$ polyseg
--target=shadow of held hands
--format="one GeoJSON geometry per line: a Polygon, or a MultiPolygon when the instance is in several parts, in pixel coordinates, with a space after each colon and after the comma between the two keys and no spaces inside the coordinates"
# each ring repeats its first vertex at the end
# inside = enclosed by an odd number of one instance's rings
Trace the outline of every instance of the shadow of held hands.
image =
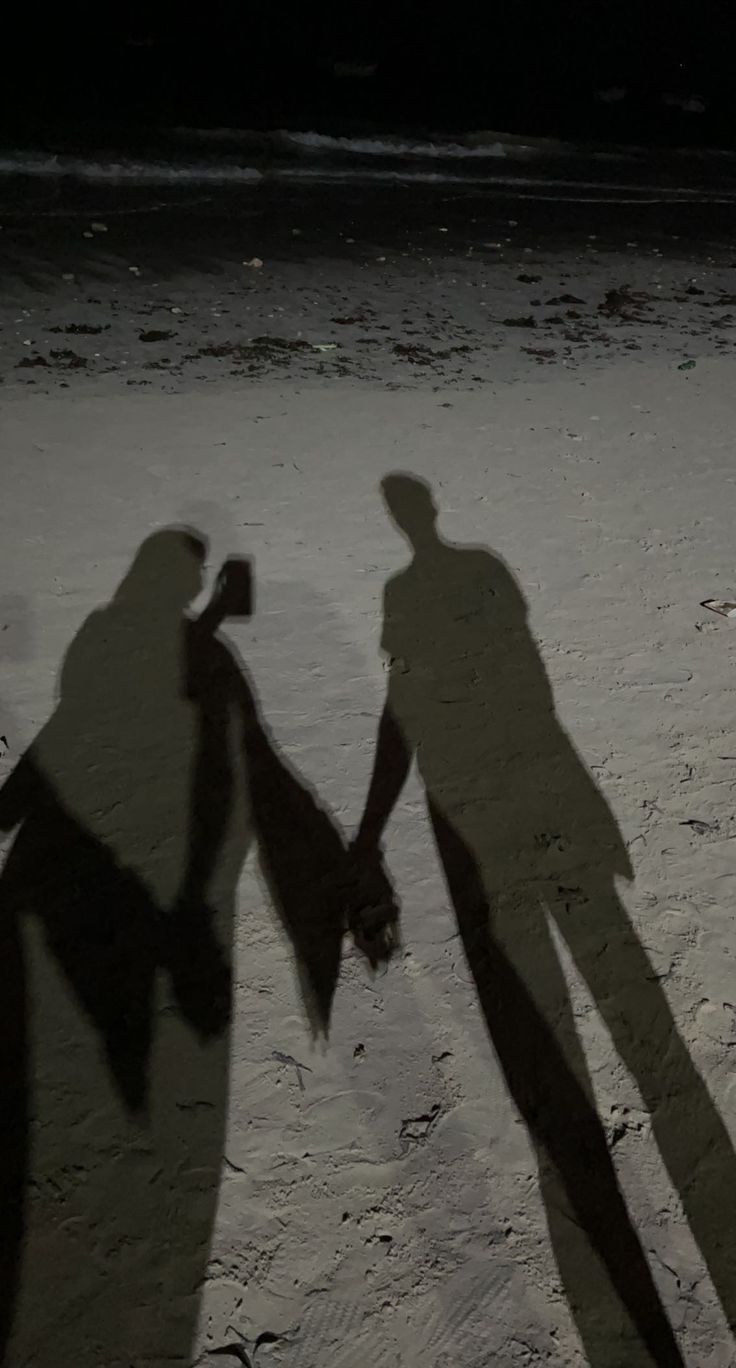
{"type": "Polygon", "coordinates": [[[399,905],[392,885],[386,870],[380,848],[377,844],[367,845],[357,840],[348,847],[345,881],[346,925],[359,951],[367,958],[372,969],[383,963],[387,963],[400,946],[399,905]]]}

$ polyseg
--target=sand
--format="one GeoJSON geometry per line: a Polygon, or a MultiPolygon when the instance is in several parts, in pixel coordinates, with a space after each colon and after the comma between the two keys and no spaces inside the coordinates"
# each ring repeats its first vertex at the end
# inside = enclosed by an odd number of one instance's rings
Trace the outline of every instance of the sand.
{"type": "MultiPolygon", "coordinates": [[[[0,506],[1,779],[15,772],[34,739],[36,768],[51,789],[2,792],[7,993],[7,1198],[27,1192],[22,1259],[10,1233],[5,1268],[21,1268],[7,1363],[161,1368],[235,1345],[243,1363],[259,1335],[271,1331],[248,1362],[346,1366],[733,1364],[734,626],[700,607],[701,600],[735,597],[729,254],[710,243],[507,250],[492,272],[477,248],[420,249],[400,260],[396,242],[289,260],[286,249],[259,269],[227,259],[215,273],[181,261],[163,279],[146,262],[108,262],[96,284],[47,245],[42,279],[15,279],[4,333],[3,496],[0,506]],[[520,825],[526,821],[515,758],[566,831],[565,803],[600,803],[617,856],[605,855],[647,977],[601,989],[581,966],[617,954],[618,927],[566,894],[588,950],[547,912],[588,1079],[520,939],[521,990],[505,988],[503,951],[485,998],[485,1022],[429,824],[423,783],[415,766],[385,829],[385,864],[401,907],[401,949],[375,972],[346,937],[326,1035],[326,1007],[315,1007],[312,933],[333,871],[318,870],[357,831],[373,766],[378,721],[390,680],[416,667],[381,654],[383,590],[408,562],[379,483],[392,470],[427,481],[451,546],[479,548],[467,592],[488,569],[529,611],[515,684],[450,743],[459,829],[483,768],[506,775],[520,825]],[[181,612],[205,602],[212,578],[227,555],[253,557],[255,596],[251,620],[228,619],[200,650],[204,694],[238,699],[254,737],[243,774],[212,764],[211,819],[219,792],[230,796],[214,846],[208,901],[226,954],[232,944],[233,994],[229,1023],[215,1009],[218,957],[198,922],[190,960],[201,974],[202,1002],[125,927],[146,925],[147,908],[173,907],[185,866],[198,752],[197,696],[181,687],[181,612]],[[642,1254],[630,1264],[632,1304],[649,1300],[636,1328],[603,1270],[601,1248],[616,1262],[615,1183],[597,1187],[596,1163],[615,1174],[642,1254]],[[118,594],[141,543],[160,527],[186,524],[208,540],[203,598],[168,546],[118,594]],[[530,1078],[564,1178],[540,1176],[527,1113],[530,1078]],[[152,1039],[134,1047],[137,1004],[152,1024],[152,1039]],[[683,1358],[658,1319],[647,1266],[683,1358]],[[633,1042],[624,1049],[615,1025],[620,998],[633,1042]],[[519,1083],[503,1076],[517,1029],[519,1083]],[[541,703],[548,673],[557,719],[541,703]],[[565,1181],[589,1193],[588,1216],[565,1181]]],[[[241,754],[239,726],[202,703],[215,753],[241,754]]],[[[423,638],[442,654],[443,584],[423,638]]],[[[557,880],[570,891],[584,882],[569,862],[557,880]]],[[[269,256],[252,232],[241,259],[269,256]]]]}

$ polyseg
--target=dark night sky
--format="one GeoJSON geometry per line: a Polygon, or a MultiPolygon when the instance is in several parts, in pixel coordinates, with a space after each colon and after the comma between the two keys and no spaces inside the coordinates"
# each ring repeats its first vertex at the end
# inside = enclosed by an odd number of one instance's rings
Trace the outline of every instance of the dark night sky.
{"type": "Polygon", "coordinates": [[[213,0],[205,6],[170,4],[53,7],[48,20],[26,5],[7,48],[2,110],[6,131],[83,123],[88,129],[176,122],[246,126],[266,125],[419,128],[499,127],[534,132],[584,131],[589,119],[609,119],[593,96],[598,88],[619,84],[633,91],[628,113],[644,133],[661,121],[661,93],[668,91],[705,97],[709,123],[730,131],[733,122],[732,63],[736,32],[736,6],[717,0],[704,4],[635,0],[515,0],[507,6],[455,0],[445,7],[408,0],[310,4],[213,0]],[[339,61],[376,63],[376,74],[368,80],[336,80],[332,66],[339,61]]]}

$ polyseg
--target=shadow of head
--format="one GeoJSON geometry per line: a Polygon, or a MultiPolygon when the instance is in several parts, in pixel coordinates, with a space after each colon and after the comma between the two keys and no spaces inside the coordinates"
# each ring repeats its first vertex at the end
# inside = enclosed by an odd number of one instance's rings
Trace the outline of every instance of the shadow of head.
{"type": "Polygon", "coordinates": [[[184,526],[170,526],[154,532],[141,544],[128,571],[119,585],[114,598],[116,606],[145,610],[149,613],[167,615],[184,610],[197,598],[203,589],[205,563],[208,549],[206,539],[194,529],[184,526]]]}
{"type": "Polygon", "coordinates": [[[388,513],[394,524],[414,547],[432,540],[436,535],[436,523],[438,512],[429,483],[407,472],[392,472],[384,477],[380,487],[388,513]]]}

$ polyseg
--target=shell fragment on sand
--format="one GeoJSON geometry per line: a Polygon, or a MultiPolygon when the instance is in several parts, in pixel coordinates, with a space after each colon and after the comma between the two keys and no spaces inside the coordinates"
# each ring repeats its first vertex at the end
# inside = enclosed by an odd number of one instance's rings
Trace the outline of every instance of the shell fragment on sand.
{"type": "Polygon", "coordinates": [[[713,599],[703,601],[701,606],[721,615],[730,618],[736,618],[736,602],[732,602],[713,599]]]}

